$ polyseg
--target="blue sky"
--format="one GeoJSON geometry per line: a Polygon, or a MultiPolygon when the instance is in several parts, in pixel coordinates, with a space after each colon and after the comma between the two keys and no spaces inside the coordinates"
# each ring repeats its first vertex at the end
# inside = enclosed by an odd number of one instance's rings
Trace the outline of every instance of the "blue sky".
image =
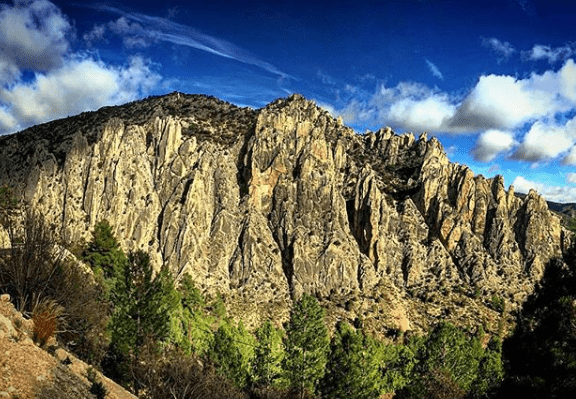
{"type": "Polygon", "coordinates": [[[0,2],[0,134],[12,133],[34,124],[144,97],[176,91],[210,94],[242,106],[261,107],[275,99],[296,92],[310,98],[361,133],[390,125],[397,133],[425,131],[440,138],[452,161],[470,166],[474,172],[489,177],[500,174],[521,193],[534,187],[549,200],[576,203],[576,1],[501,0],[497,1],[425,0],[342,2],[287,2],[253,1],[242,2],[126,1],[107,2],[34,0],[0,2]]]}

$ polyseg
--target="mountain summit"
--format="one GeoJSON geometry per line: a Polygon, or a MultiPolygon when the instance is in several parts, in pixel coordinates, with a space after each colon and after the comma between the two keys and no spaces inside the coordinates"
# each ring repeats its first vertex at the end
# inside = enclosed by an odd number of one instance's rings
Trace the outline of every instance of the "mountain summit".
{"type": "Polygon", "coordinates": [[[438,139],[393,132],[389,127],[359,135],[312,102],[297,94],[275,101],[261,109],[240,108],[212,97],[174,93],[43,124],[10,136],[0,137],[0,185],[11,185],[27,206],[34,207],[56,226],[63,239],[77,243],[88,241],[96,223],[107,218],[125,250],[145,249],[157,268],[166,263],[177,277],[189,271],[198,287],[208,295],[222,294],[229,311],[250,326],[268,318],[286,321],[293,300],[306,292],[317,296],[328,311],[329,321],[360,318],[375,331],[390,329],[424,331],[440,317],[463,327],[484,321],[493,332],[509,310],[517,309],[535,289],[549,261],[561,258],[570,241],[558,218],[549,211],[545,200],[533,191],[522,199],[504,187],[503,178],[476,176],[466,166],[450,163],[438,139]]]}

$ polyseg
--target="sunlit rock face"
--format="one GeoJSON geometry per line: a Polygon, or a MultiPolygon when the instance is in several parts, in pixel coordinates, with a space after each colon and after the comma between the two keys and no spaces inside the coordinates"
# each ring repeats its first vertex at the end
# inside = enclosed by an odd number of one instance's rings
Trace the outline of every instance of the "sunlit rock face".
{"type": "Polygon", "coordinates": [[[287,319],[293,299],[305,292],[315,294],[327,308],[329,321],[359,317],[376,332],[392,328],[422,330],[441,318],[460,325],[473,326],[483,321],[495,328],[501,316],[487,305],[494,295],[505,299],[508,309],[516,309],[534,289],[550,259],[562,256],[567,240],[558,219],[548,211],[545,200],[534,192],[520,200],[510,188],[507,192],[501,177],[490,179],[474,175],[468,167],[450,163],[438,139],[409,134],[397,135],[389,128],[360,135],[299,94],[276,101],[259,110],[240,108],[211,97],[175,93],[117,107],[111,107],[38,126],[11,136],[0,137],[0,183],[12,186],[25,203],[39,210],[66,240],[76,242],[89,241],[95,224],[106,218],[114,227],[125,251],[142,249],[148,252],[157,268],[166,263],[178,278],[188,272],[207,295],[222,294],[231,313],[253,327],[266,317],[281,322],[287,319]]]}

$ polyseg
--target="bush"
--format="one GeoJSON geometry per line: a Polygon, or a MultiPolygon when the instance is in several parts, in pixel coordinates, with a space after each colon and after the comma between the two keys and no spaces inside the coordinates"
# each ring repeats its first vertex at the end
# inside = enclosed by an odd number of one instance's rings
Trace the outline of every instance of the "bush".
{"type": "MultiPolygon", "coordinates": [[[[95,283],[91,275],[83,270],[80,266],[65,258],[63,249],[57,245],[57,241],[52,230],[39,215],[29,211],[24,216],[21,228],[11,221],[9,231],[12,247],[6,256],[0,258],[0,291],[9,293],[17,309],[26,315],[32,315],[37,304],[52,300],[63,308],[62,315],[58,320],[57,326],[60,339],[66,342],[75,342],[75,351],[82,358],[97,361],[103,355],[106,344],[104,335],[109,309],[108,304],[100,299],[102,291],[95,283]]],[[[36,317],[41,317],[38,311],[36,317]]]]}
{"type": "Polygon", "coordinates": [[[494,295],[493,295],[491,299],[491,304],[492,308],[501,314],[505,312],[506,307],[504,298],[494,295]]]}
{"type": "Polygon", "coordinates": [[[33,335],[33,339],[39,346],[44,347],[50,338],[52,338],[55,334],[57,329],[58,319],[62,317],[64,309],[52,300],[45,300],[35,306],[32,315],[32,319],[34,322],[33,335]]]}
{"type": "Polygon", "coordinates": [[[176,348],[169,346],[161,349],[154,340],[147,338],[141,348],[139,360],[132,362],[130,372],[140,384],[139,397],[146,399],[157,399],[214,398],[247,399],[247,395],[233,386],[232,382],[218,374],[214,366],[210,361],[202,360],[194,355],[188,355],[176,348]]]}
{"type": "Polygon", "coordinates": [[[102,382],[98,377],[96,371],[91,367],[89,367],[86,372],[86,377],[91,384],[90,393],[94,394],[97,399],[105,399],[108,392],[106,388],[102,382]]]}

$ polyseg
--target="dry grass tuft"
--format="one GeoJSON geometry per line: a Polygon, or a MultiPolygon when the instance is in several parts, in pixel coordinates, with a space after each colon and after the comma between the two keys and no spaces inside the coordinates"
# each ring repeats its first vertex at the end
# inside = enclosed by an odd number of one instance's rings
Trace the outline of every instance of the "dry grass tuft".
{"type": "Polygon", "coordinates": [[[40,347],[45,347],[50,338],[54,336],[57,330],[58,323],[58,319],[62,317],[64,309],[53,300],[44,300],[44,301],[37,303],[32,313],[32,318],[34,322],[33,335],[33,339],[40,347]]]}

